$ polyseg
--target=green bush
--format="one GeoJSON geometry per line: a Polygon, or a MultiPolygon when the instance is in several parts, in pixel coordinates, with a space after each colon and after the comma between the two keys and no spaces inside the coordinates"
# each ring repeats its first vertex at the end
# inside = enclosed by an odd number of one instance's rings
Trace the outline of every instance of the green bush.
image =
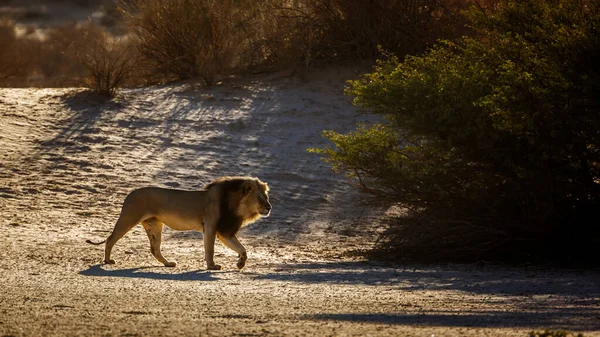
{"type": "Polygon", "coordinates": [[[600,192],[600,66],[600,19],[599,2],[544,1],[528,0],[521,2],[509,2],[492,16],[476,10],[470,12],[475,35],[455,42],[444,41],[422,56],[408,57],[402,62],[391,55],[379,62],[374,72],[350,83],[349,93],[355,96],[355,104],[385,117],[386,126],[363,127],[347,136],[326,131],[325,136],[334,142],[335,147],[316,150],[339,172],[344,172],[379,203],[402,205],[407,211],[389,221],[394,225],[385,240],[385,248],[403,257],[421,260],[449,260],[569,258],[582,251],[591,252],[591,245],[597,245],[600,192]]]}

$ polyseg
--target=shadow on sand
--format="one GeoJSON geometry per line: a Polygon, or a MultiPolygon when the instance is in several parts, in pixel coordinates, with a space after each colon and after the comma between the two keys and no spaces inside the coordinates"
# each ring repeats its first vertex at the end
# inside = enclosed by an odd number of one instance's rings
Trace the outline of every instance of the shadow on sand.
{"type": "Polygon", "coordinates": [[[581,330],[596,331],[600,329],[600,322],[588,319],[596,314],[591,310],[572,308],[568,309],[563,308],[554,310],[534,312],[510,311],[506,312],[494,311],[487,311],[461,312],[461,313],[445,311],[430,311],[419,314],[374,314],[368,313],[362,314],[352,313],[308,315],[303,318],[310,320],[355,322],[396,325],[413,325],[439,327],[471,327],[480,328],[499,327],[528,328],[534,325],[548,328],[564,330],[581,330]]]}
{"type": "Polygon", "coordinates": [[[600,331],[600,310],[597,300],[600,295],[600,289],[597,285],[598,271],[532,270],[513,268],[495,268],[487,270],[464,266],[449,268],[438,268],[429,266],[412,269],[404,269],[379,266],[361,262],[327,262],[325,263],[305,263],[280,265],[273,273],[258,275],[254,278],[287,282],[345,284],[362,285],[371,286],[375,294],[380,288],[386,291],[409,292],[449,291],[476,294],[480,296],[494,296],[494,303],[500,304],[504,307],[513,306],[513,310],[447,310],[441,309],[418,311],[419,305],[408,304],[408,308],[399,305],[396,313],[353,312],[327,313],[303,316],[307,320],[441,327],[468,327],[483,328],[487,327],[528,328],[535,326],[546,328],[576,331],[600,331]],[[542,296],[541,300],[534,297],[542,296]]]}
{"type": "Polygon", "coordinates": [[[213,281],[218,279],[213,276],[213,273],[203,270],[190,271],[181,273],[166,273],[151,271],[151,269],[155,270],[161,268],[167,268],[165,267],[143,267],[123,269],[113,270],[107,270],[102,268],[103,264],[91,265],[88,269],[79,272],[80,275],[89,276],[114,277],[133,278],[140,278],[160,280],[191,281],[213,281]]]}
{"type": "Polygon", "coordinates": [[[71,112],[66,118],[58,123],[60,129],[52,138],[41,142],[39,151],[46,151],[54,149],[62,149],[69,151],[78,146],[84,146],[89,143],[93,144],[104,141],[107,139],[101,132],[99,125],[105,122],[118,112],[123,110],[128,107],[129,102],[122,100],[110,99],[100,96],[88,91],[73,91],[63,95],[59,98],[65,108],[71,112]]]}
{"type": "MultiPolygon", "coordinates": [[[[584,293],[586,297],[579,299],[582,303],[600,296],[600,287],[596,286],[596,281],[600,275],[597,271],[582,272],[578,271],[542,270],[530,270],[514,268],[496,268],[488,270],[467,266],[448,268],[442,268],[431,266],[425,266],[417,268],[397,268],[374,265],[366,262],[314,262],[312,263],[284,264],[276,266],[276,272],[258,275],[255,279],[304,283],[358,284],[372,286],[383,286],[406,291],[452,290],[470,293],[515,296],[548,295],[565,296],[579,296],[584,293]]],[[[600,315],[600,309],[596,312],[600,315]]]]}

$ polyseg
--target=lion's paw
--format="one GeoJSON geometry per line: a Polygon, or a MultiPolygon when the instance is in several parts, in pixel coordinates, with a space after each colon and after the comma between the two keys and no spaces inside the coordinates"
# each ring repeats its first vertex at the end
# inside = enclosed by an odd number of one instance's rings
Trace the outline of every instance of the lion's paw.
{"type": "Polygon", "coordinates": [[[109,260],[105,260],[104,263],[107,264],[115,264],[115,260],[111,259],[107,259],[109,260]]]}
{"type": "Polygon", "coordinates": [[[221,266],[216,264],[212,264],[214,265],[207,266],[207,270],[220,270],[221,268],[221,266]]]}
{"type": "Polygon", "coordinates": [[[247,260],[247,258],[244,254],[244,256],[240,257],[237,263],[237,268],[240,269],[244,268],[245,265],[247,260]]]}

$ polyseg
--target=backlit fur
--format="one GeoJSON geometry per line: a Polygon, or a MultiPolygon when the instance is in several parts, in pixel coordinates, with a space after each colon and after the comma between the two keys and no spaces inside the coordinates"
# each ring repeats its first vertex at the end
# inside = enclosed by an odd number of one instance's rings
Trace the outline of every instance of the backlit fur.
{"type": "Polygon", "coordinates": [[[237,252],[239,256],[237,267],[243,268],[247,258],[246,250],[236,237],[240,228],[270,214],[271,206],[268,196],[269,186],[257,178],[241,176],[222,177],[206,185],[201,191],[189,191],[152,187],[148,187],[135,190],[126,197],[119,217],[112,232],[106,240],[96,243],[89,240],[86,242],[99,245],[105,242],[105,263],[115,263],[110,257],[113,245],[138,223],[142,224],[150,240],[151,252],[157,260],[170,267],[175,266],[175,262],[169,262],[162,255],[160,250],[162,227],[166,225],[175,230],[197,230],[203,232],[206,264],[208,269],[221,269],[214,262],[214,245],[216,236],[227,246],[237,252]]]}

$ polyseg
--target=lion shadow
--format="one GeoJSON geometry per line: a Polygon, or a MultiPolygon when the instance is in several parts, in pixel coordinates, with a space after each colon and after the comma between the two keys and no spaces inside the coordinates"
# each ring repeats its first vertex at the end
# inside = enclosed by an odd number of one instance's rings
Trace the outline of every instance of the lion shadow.
{"type": "Polygon", "coordinates": [[[203,270],[197,270],[178,273],[165,273],[153,271],[148,271],[152,269],[165,268],[167,267],[142,267],[122,269],[112,270],[103,269],[104,264],[97,264],[91,266],[87,269],[80,271],[79,274],[85,276],[113,277],[150,279],[161,280],[186,281],[214,281],[219,279],[214,277],[214,272],[210,272],[203,270]]]}

